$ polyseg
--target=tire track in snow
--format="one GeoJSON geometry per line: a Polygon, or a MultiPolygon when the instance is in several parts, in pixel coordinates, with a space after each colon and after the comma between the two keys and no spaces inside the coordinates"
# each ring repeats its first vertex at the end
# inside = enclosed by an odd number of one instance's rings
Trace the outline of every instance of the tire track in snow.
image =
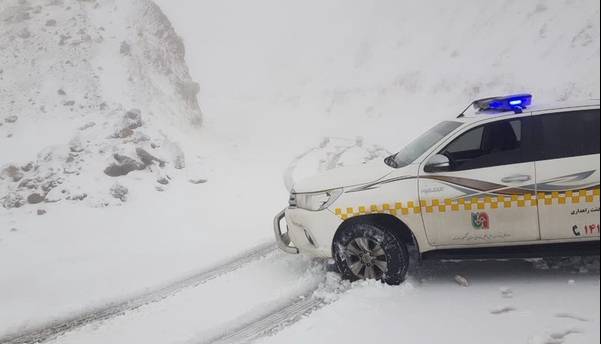
{"type": "Polygon", "coordinates": [[[67,318],[55,321],[43,326],[16,334],[10,334],[0,339],[0,344],[32,344],[45,342],[66,333],[93,323],[110,319],[152,303],[157,302],[176,294],[184,289],[196,287],[220,276],[237,270],[252,262],[275,252],[277,248],[273,243],[258,246],[219,265],[170,284],[150,291],[133,298],[121,301],[67,318]]]}
{"type": "MultiPolygon", "coordinates": [[[[302,295],[296,297],[286,304],[280,306],[274,310],[260,315],[248,316],[248,321],[238,321],[237,325],[230,326],[227,330],[223,331],[217,335],[196,343],[201,344],[229,344],[250,343],[260,338],[273,335],[300,320],[304,317],[336,301],[337,298],[328,297],[328,299],[316,296],[316,292],[321,290],[322,286],[316,286],[308,292],[302,295]]],[[[329,292],[339,294],[346,290],[349,287],[341,287],[336,290],[329,292]]]]}

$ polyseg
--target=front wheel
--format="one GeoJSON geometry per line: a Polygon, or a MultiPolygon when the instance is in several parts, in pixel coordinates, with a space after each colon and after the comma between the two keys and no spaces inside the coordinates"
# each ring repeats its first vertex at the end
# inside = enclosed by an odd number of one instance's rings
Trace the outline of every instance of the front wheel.
{"type": "Polygon", "coordinates": [[[343,277],[352,281],[363,279],[376,279],[391,285],[398,285],[404,281],[409,265],[409,255],[405,244],[389,231],[374,224],[356,223],[345,229],[335,238],[334,247],[334,256],[337,266],[343,277]]]}

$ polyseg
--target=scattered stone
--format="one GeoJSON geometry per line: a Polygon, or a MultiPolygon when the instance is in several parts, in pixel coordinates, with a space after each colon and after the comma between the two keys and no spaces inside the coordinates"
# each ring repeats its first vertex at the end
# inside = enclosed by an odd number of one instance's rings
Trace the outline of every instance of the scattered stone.
{"type": "Polygon", "coordinates": [[[37,188],[38,186],[38,184],[36,180],[31,178],[25,178],[21,180],[21,181],[18,185],[19,188],[23,189],[23,188],[32,190],[37,188]]]}
{"type": "Polygon", "coordinates": [[[69,147],[72,153],[79,153],[83,151],[84,151],[84,146],[79,137],[74,137],[69,143],[69,147]]]}
{"type": "Polygon", "coordinates": [[[507,288],[501,288],[500,290],[503,298],[513,298],[513,291],[511,289],[507,288]]]}
{"type": "Polygon", "coordinates": [[[50,179],[52,180],[48,180],[42,184],[41,188],[44,192],[48,193],[62,183],[62,180],[60,179],[50,179]]]}
{"type": "Polygon", "coordinates": [[[62,89],[60,89],[57,91],[58,95],[65,96],[66,94],[66,92],[62,89]]]}
{"type": "Polygon", "coordinates": [[[6,117],[5,120],[6,123],[14,123],[18,120],[18,116],[16,115],[13,115],[6,117]]]}
{"type": "Polygon", "coordinates": [[[123,41],[120,46],[120,53],[125,56],[130,56],[131,52],[131,47],[127,42],[123,41]]]}
{"type": "Polygon", "coordinates": [[[2,206],[7,209],[15,208],[19,208],[25,205],[25,199],[19,194],[15,192],[11,192],[7,194],[7,195],[0,199],[2,206]]]}
{"type": "Polygon", "coordinates": [[[21,170],[25,172],[27,172],[31,171],[34,167],[34,166],[33,162],[30,162],[21,167],[21,170]]]}
{"type": "Polygon", "coordinates": [[[166,190],[161,186],[155,186],[155,190],[159,192],[163,192],[166,190]]]}
{"type": "Polygon", "coordinates": [[[53,27],[57,25],[57,21],[53,19],[51,19],[46,21],[45,25],[49,27],[53,27]]]}
{"type": "Polygon", "coordinates": [[[65,106],[70,107],[68,106],[73,106],[75,105],[75,101],[71,100],[70,101],[66,101],[62,104],[65,106]]]}
{"type": "Polygon", "coordinates": [[[174,161],[174,167],[177,169],[181,169],[185,168],[185,159],[183,154],[179,155],[177,155],[175,160],[174,161]]]}
{"type": "Polygon", "coordinates": [[[46,210],[42,209],[38,209],[37,212],[36,212],[38,216],[41,216],[46,214],[47,212],[46,210]]]}
{"type": "Polygon", "coordinates": [[[498,315],[511,312],[516,311],[516,308],[509,306],[505,307],[501,307],[496,309],[491,310],[490,313],[494,315],[498,315]]]}
{"type": "Polygon", "coordinates": [[[7,179],[14,182],[19,182],[24,176],[24,175],[19,168],[14,165],[9,165],[0,171],[0,179],[7,179]]]}
{"type": "Polygon", "coordinates": [[[467,279],[460,275],[456,275],[454,278],[455,282],[459,285],[463,287],[469,287],[469,282],[467,279]]]}
{"type": "Polygon", "coordinates": [[[30,204],[38,204],[43,202],[45,198],[44,196],[38,193],[31,193],[27,198],[27,202],[30,204]]]}
{"type": "Polygon", "coordinates": [[[206,179],[200,178],[198,179],[190,179],[189,182],[193,184],[203,184],[209,181],[206,179]]]}
{"type": "Polygon", "coordinates": [[[136,148],[136,153],[138,157],[139,157],[143,164],[147,166],[152,164],[156,161],[158,163],[160,167],[164,167],[165,163],[165,162],[149,153],[145,149],[141,148],[136,148]]]}
{"type": "Polygon", "coordinates": [[[116,183],[111,187],[110,192],[110,194],[115,198],[121,200],[122,202],[126,202],[127,200],[128,193],[128,189],[124,186],[118,183],[116,183]]]}
{"type": "Polygon", "coordinates": [[[142,123],[141,111],[137,109],[133,109],[126,112],[123,119],[124,121],[125,128],[134,129],[138,128],[142,126],[143,122],[142,123]]]}
{"type": "Polygon", "coordinates": [[[86,130],[95,126],[96,124],[96,123],[92,121],[90,122],[89,122],[80,127],[79,126],[79,130],[84,131],[82,130],[86,130]]]}
{"type": "Polygon", "coordinates": [[[116,154],[115,153],[114,158],[117,162],[110,165],[104,171],[105,174],[112,177],[124,176],[133,171],[138,170],[142,170],[146,167],[144,164],[124,155],[116,154]]]}
{"type": "Polygon", "coordinates": [[[17,232],[18,230],[18,229],[13,227],[13,228],[10,229],[11,232],[17,232]]]}
{"type": "Polygon", "coordinates": [[[78,194],[72,195],[67,197],[67,200],[81,201],[87,198],[88,195],[85,193],[80,193],[82,194],[78,194]]]}
{"type": "Polygon", "coordinates": [[[166,185],[169,184],[169,179],[165,177],[162,177],[158,179],[157,178],[157,182],[162,185],[166,185]]]}
{"type": "Polygon", "coordinates": [[[128,128],[122,128],[117,134],[116,132],[115,138],[126,138],[131,136],[135,133],[134,132],[132,129],[128,128]]]}

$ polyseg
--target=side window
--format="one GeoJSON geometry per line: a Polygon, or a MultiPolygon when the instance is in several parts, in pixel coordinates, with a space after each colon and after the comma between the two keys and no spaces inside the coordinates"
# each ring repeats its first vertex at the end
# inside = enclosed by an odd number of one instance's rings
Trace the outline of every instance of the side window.
{"type": "Polygon", "coordinates": [[[547,160],[595,154],[600,154],[600,110],[586,110],[584,111],[575,111],[562,113],[534,116],[536,124],[536,132],[540,134],[539,143],[540,148],[535,153],[536,160],[547,160]]]}
{"type": "Polygon", "coordinates": [[[481,168],[518,163],[525,161],[525,155],[523,151],[522,139],[523,119],[515,119],[489,123],[472,129],[463,134],[457,138],[442,150],[441,154],[445,155],[451,160],[451,171],[457,171],[481,168]]]}

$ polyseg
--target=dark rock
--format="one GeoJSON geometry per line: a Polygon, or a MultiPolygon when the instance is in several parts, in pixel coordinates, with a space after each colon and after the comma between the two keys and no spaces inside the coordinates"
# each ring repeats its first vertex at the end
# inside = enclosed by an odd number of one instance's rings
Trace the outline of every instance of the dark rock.
{"type": "Polygon", "coordinates": [[[27,198],[27,202],[30,204],[38,204],[44,201],[45,197],[42,195],[38,193],[31,193],[27,198]]]}
{"type": "Polygon", "coordinates": [[[13,115],[6,117],[4,121],[7,123],[14,123],[18,120],[18,116],[14,115],[13,115]]]}
{"type": "Polygon", "coordinates": [[[52,179],[54,180],[49,180],[43,183],[41,187],[43,191],[47,193],[62,183],[62,180],[58,179],[52,179]]]}
{"type": "Polygon", "coordinates": [[[169,184],[169,179],[165,177],[160,177],[162,178],[157,179],[157,182],[160,184],[165,185],[169,184]]]}
{"type": "Polygon", "coordinates": [[[104,171],[105,174],[112,177],[124,176],[133,171],[138,170],[142,170],[146,167],[144,164],[124,155],[116,154],[115,153],[114,158],[117,162],[110,165],[104,171]]]}
{"type": "Polygon", "coordinates": [[[51,19],[46,21],[45,25],[49,27],[53,27],[57,25],[57,21],[53,19],[51,19]]]}
{"type": "Polygon", "coordinates": [[[67,200],[81,201],[87,198],[88,195],[85,193],[80,193],[82,194],[78,194],[72,195],[67,197],[67,200]]]}
{"type": "Polygon", "coordinates": [[[142,148],[136,148],[136,153],[138,157],[139,157],[143,164],[147,166],[152,164],[156,161],[159,165],[159,166],[163,167],[165,163],[164,161],[154,156],[142,148]]]}
{"type": "Polygon", "coordinates": [[[193,184],[203,184],[207,182],[209,180],[200,178],[198,179],[190,179],[189,182],[193,184]]]}
{"type": "Polygon", "coordinates": [[[38,214],[36,215],[42,216],[40,215],[44,215],[48,212],[46,210],[42,209],[38,209],[36,213],[38,214]]]}

